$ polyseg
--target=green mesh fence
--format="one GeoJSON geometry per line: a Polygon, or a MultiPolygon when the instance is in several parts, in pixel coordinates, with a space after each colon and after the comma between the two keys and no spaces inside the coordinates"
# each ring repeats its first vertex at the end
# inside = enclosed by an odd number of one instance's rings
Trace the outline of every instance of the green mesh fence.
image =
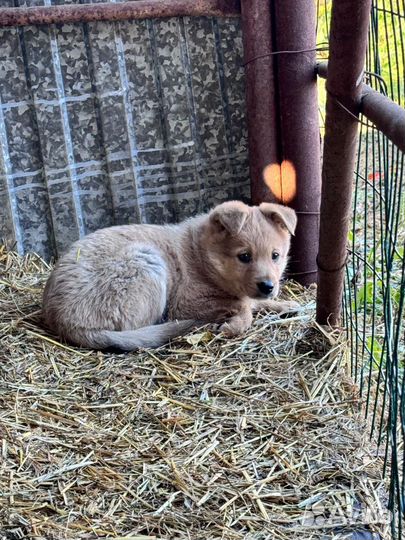
{"type": "MultiPolygon", "coordinates": [[[[350,346],[351,374],[358,384],[365,404],[365,412],[370,428],[370,436],[376,438],[379,452],[384,456],[386,473],[389,483],[389,508],[392,514],[392,533],[394,538],[403,537],[405,528],[405,337],[404,331],[405,289],[405,192],[404,155],[380,132],[362,116],[360,127],[357,166],[354,176],[353,219],[348,241],[349,257],[346,272],[344,299],[344,321],[350,346]]],[[[375,0],[372,7],[366,63],[366,82],[401,105],[405,106],[405,1],[375,0]]],[[[318,5],[318,43],[323,43],[327,37],[330,18],[331,2],[319,0],[318,5]]],[[[325,100],[325,93],[321,87],[320,96],[321,111],[325,100]]]]}

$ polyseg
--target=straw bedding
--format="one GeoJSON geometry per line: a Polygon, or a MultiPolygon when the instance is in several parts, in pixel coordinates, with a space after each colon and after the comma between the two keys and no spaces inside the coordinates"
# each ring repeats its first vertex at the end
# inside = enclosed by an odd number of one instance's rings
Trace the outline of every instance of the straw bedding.
{"type": "Polygon", "coordinates": [[[367,438],[356,387],[345,372],[345,343],[340,335],[326,332],[314,323],[314,291],[287,284],[288,295],[299,300],[303,306],[299,313],[286,319],[270,313],[259,315],[249,333],[235,340],[225,339],[204,327],[160,350],[123,354],[110,354],[70,348],[42,330],[39,323],[41,291],[50,269],[35,255],[21,257],[4,249],[0,250],[0,436],[0,539],[70,539],[117,538],[131,540],[161,539],[230,540],[352,538],[353,531],[368,530],[388,538],[381,459],[367,438]]]}

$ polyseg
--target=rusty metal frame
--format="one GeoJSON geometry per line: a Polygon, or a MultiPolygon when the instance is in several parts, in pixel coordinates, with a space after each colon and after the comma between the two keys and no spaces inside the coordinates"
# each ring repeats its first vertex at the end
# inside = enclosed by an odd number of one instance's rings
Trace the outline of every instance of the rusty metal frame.
{"type": "Polygon", "coordinates": [[[319,215],[321,191],[321,171],[319,118],[317,94],[317,80],[314,68],[316,64],[316,8],[314,0],[274,0],[276,45],[277,51],[290,51],[276,55],[276,69],[277,73],[281,158],[282,163],[291,163],[291,166],[281,168],[282,202],[291,206],[297,211],[298,225],[292,244],[288,275],[305,286],[317,281],[317,272],[316,259],[318,251],[319,229],[319,215]]]}
{"type": "Polygon", "coordinates": [[[242,0],[241,5],[242,28],[244,51],[244,58],[246,82],[246,103],[248,134],[248,143],[252,204],[258,204],[264,201],[275,201],[275,197],[266,186],[263,180],[263,170],[266,165],[279,163],[278,120],[278,115],[276,99],[276,88],[274,60],[274,40],[272,18],[269,0],[242,0]]]}
{"type": "MultiPolygon", "coordinates": [[[[375,127],[390,139],[401,151],[405,153],[405,109],[386,96],[375,90],[366,84],[362,84],[358,107],[359,111],[375,125],[375,127]]],[[[317,65],[317,72],[320,77],[327,79],[328,62],[322,62],[317,65]]]]}
{"type": "Polygon", "coordinates": [[[362,90],[362,83],[371,6],[371,0],[358,0],[354,10],[352,0],[340,0],[332,4],[327,85],[327,93],[322,184],[319,248],[318,261],[317,320],[319,324],[330,324],[334,326],[340,323],[345,265],[347,257],[347,239],[351,219],[353,174],[355,167],[358,131],[358,119],[362,90]]]}
{"type": "Polygon", "coordinates": [[[315,282],[317,277],[316,258],[318,247],[320,193],[321,185],[320,162],[320,144],[315,66],[316,30],[316,12],[313,0],[301,0],[298,6],[296,0],[242,0],[241,7],[245,55],[246,91],[249,155],[252,203],[257,204],[263,201],[277,201],[294,207],[299,218],[296,236],[293,241],[288,275],[306,286],[315,282]],[[280,186],[273,191],[263,182],[263,169],[272,164],[275,177],[280,186]],[[284,167],[287,162],[292,165],[284,167]]]}
{"type": "Polygon", "coordinates": [[[103,21],[114,21],[136,19],[158,18],[182,16],[214,16],[223,17],[240,16],[240,0],[140,0],[119,3],[67,4],[42,6],[7,8],[0,8],[0,26],[6,27],[33,25],[103,21]]]}

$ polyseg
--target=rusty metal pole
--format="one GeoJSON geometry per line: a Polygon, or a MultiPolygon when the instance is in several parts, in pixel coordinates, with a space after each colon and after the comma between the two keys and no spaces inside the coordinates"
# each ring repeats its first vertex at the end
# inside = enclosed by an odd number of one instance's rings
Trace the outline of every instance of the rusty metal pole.
{"type": "Polygon", "coordinates": [[[333,2],[332,7],[327,85],[327,94],[321,202],[320,235],[318,265],[317,320],[320,324],[338,325],[340,321],[345,266],[347,255],[347,240],[351,216],[353,178],[357,145],[358,127],[357,118],[362,88],[363,71],[371,6],[371,0],[340,0],[333,2]]]}
{"type": "Polygon", "coordinates": [[[273,164],[277,167],[279,163],[277,135],[277,118],[276,97],[274,73],[274,63],[272,38],[273,34],[269,0],[241,0],[241,8],[242,26],[244,50],[246,82],[246,107],[248,130],[248,140],[251,188],[251,198],[254,205],[264,201],[274,201],[275,197],[267,187],[263,180],[263,170],[268,164],[273,164]]]}
{"type": "Polygon", "coordinates": [[[317,270],[316,259],[318,252],[319,224],[319,216],[321,189],[320,139],[316,76],[316,8],[314,0],[274,0],[276,43],[276,66],[278,87],[281,143],[281,176],[282,202],[291,206],[296,210],[298,217],[298,224],[295,237],[293,238],[288,275],[305,286],[317,281],[317,270]],[[288,161],[290,166],[284,166],[288,161]]]}
{"type": "Polygon", "coordinates": [[[405,109],[388,98],[366,85],[363,85],[361,99],[361,112],[398,147],[401,151],[405,153],[405,109]]]}
{"type": "Polygon", "coordinates": [[[107,2],[88,4],[63,4],[59,5],[5,8],[0,8],[0,26],[20,26],[46,24],[100,21],[109,21],[186,16],[240,16],[239,0],[139,0],[135,1],[112,3],[107,2]]]}
{"type": "MultiPolygon", "coordinates": [[[[366,84],[362,84],[361,96],[359,105],[361,113],[372,122],[379,131],[380,131],[398,147],[401,151],[405,153],[405,109],[386,96],[375,90],[366,84]]],[[[317,66],[317,72],[319,76],[325,79],[327,78],[327,62],[320,62],[317,66]]]]}

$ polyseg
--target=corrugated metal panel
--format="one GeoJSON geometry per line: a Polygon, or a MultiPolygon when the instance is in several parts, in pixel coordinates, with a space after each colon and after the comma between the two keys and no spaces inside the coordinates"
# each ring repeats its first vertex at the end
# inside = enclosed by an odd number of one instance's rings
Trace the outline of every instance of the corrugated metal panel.
{"type": "MultiPolygon", "coordinates": [[[[47,259],[60,253],[75,239],[100,227],[133,222],[157,223],[178,221],[230,198],[248,198],[250,194],[247,159],[241,31],[238,19],[180,18],[174,19],[109,23],[101,22],[4,29],[0,29],[0,237],[15,243],[20,252],[34,250],[47,259]]],[[[1,6],[12,6],[15,2],[1,0],[1,6]]]]}

